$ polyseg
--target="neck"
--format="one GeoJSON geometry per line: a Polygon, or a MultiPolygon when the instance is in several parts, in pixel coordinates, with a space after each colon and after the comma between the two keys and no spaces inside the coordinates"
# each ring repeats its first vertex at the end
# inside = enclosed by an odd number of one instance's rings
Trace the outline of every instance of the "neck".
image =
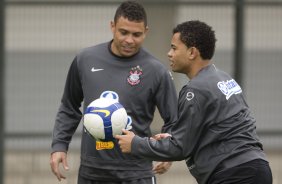
{"type": "Polygon", "coordinates": [[[196,64],[192,67],[191,71],[186,74],[187,76],[190,80],[196,76],[200,71],[201,70],[209,65],[210,65],[211,61],[210,63],[210,60],[201,60],[197,62],[194,63],[196,64]]]}

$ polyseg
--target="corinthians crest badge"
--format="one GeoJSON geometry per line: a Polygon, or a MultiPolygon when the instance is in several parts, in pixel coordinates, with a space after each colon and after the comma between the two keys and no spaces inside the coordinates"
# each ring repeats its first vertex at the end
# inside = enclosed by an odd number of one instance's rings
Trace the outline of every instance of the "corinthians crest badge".
{"type": "Polygon", "coordinates": [[[130,73],[129,71],[129,75],[127,79],[127,80],[130,85],[134,86],[140,83],[141,75],[143,74],[142,70],[139,65],[138,66],[131,68],[130,73]]]}

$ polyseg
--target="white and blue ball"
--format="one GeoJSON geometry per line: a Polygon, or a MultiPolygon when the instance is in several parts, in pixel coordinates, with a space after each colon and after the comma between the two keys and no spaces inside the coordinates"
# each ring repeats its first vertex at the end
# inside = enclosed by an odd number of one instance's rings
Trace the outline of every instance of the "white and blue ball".
{"type": "Polygon", "coordinates": [[[83,124],[86,131],[97,140],[104,141],[109,141],[113,140],[115,135],[122,134],[122,130],[126,127],[128,119],[127,113],[124,107],[116,100],[109,98],[99,98],[90,103],[86,109],[84,116],[83,124]]]}

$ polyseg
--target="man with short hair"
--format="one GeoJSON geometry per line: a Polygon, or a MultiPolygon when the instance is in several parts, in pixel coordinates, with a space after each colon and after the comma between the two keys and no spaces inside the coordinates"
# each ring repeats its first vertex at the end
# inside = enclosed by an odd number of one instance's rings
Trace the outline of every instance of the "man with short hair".
{"type": "MultiPolygon", "coordinates": [[[[80,109],[81,103],[84,103],[83,110],[94,100],[101,97],[117,99],[124,107],[131,120],[132,131],[141,136],[151,136],[151,131],[150,127],[157,107],[165,123],[161,130],[166,133],[177,118],[177,96],[174,84],[170,73],[162,63],[141,46],[144,40],[148,30],[146,13],[142,5],[134,1],[125,1],[117,8],[114,19],[111,23],[111,30],[113,34],[113,38],[111,41],[83,49],[74,59],[69,70],[61,103],[57,116],[53,132],[52,151],[50,163],[53,172],[59,180],[66,178],[59,172],[59,164],[63,164],[64,168],[68,169],[66,157],[70,141],[82,117],[80,109]]],[[[152,168],[152,161],[147,160],[140,157],[122,153],[116,141],[102,142],[96,140],[83,130],[81,145],[81,162],[78,179],[78,184],[154,184],[155,180],[154,173],[160,174],[166,172],[171,165],[171,162],[160,162],[152,168]]]]}
{"type": "Polygon", "coordinates": [[[116,137],[119,141],[120,146],[123,152],[131,152],[133,156],[141,156],[150,160],[168,161],[179,160],[185,160],[188,168],[199,184],[272,184],[272,174],[260,141],[257,135],[255,121],[247,104],[241,88],[237,82],[229,75],[215,67],[211,60],[214,54],[216,38],[214,32],[210,26],[203,22],[197,21],[187,21],[176,26],[173,30],[173,36],[171,42],[171,48],[168,54],[170,65],[173,71],[185,74],[190,80],[182,89],[179,94],[178,111],[178,121],[171,127],[171,135],[167,133],[156,135],[156,140],[144,137],[135,136],[133,132],[124,130],[125,135],[117,135],[116,137]]]}

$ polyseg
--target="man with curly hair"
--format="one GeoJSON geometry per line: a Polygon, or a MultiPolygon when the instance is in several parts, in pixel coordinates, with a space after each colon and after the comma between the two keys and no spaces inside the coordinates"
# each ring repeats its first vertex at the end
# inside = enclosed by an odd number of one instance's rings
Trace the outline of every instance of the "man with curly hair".
{"type": "Polygon", "coordinates": [[[215,67],[211,60],[214,54],[216,40],[214,32],[210,26],[203,22],[197,21],[187,21],[176,26],[173,30],[173,36],[171,42],[171,48],[168,54],[172,71],[186,74],[190,81],[183,87],[179,94],[178,111],[178,120],[172,127],[171,134],[161,134],[157,135],[159,140],[139,137],[132,132],[124,130],[124,135],[120,135],[116,136],[123,152],[130,152],[134,155],[138,155],[151,160],[167,161],[178,160],[185,160],[190,173],[194,176],[198,183],[203,184],[272,184],[272,174],[261,143],[257,135],[255,122],[240,86],[231,76],[215,67]]]}
{"type": "MultiPolygon", "coordinates": [[[[140,4],[134,1],[125,1],[119,6],[111,23],[111,30],[113,34],[113,38],[111,41],[83,49],[74,59],[69,70],[61,103],[57,116],[53,132],[52,151],[50,163],[53,172],[59,180],[66,178],[59,170],[59,165],[63,165],[64,169],[68,170],[67,160],[66,158],[69,144],[74,133],[82,117],[80,108],[82,101],[84,110],[92,101],[98,98],[112,98],[119,101],[125,108],[130,118],[132,129],[137,135],[144,136],[151,136],[151,131],[150,127],[157,107],[164,122],[161,132],[167,132],[170,128],[177,118],[177,95],[171,75],[167,68],[157,59],[141,46],[148,30],[146,12],[140,4]]],[[[171,162],[160,162],[153,166],[151,161],[145,159],[140,157],[122,153],[116,140],[106,142],[102,142],[93,138],[83,130],[81,144],[81,161],[78,179],[78,184],[155,184],[155,179],[154,174],[161,174],[165,172],[169,169],[171,162]]]]}

